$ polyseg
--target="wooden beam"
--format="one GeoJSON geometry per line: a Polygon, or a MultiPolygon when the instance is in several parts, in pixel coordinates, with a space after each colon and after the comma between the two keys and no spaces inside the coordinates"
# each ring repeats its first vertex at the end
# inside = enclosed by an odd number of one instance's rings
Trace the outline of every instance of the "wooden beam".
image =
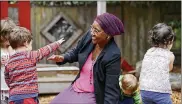
{"type": "Polygon", "coordinates": [[[0,18],[2,19],[6,17],[8,17],[8,1],[0,1],[0,18]]]}
{"type": "Polygon", "coordinates": [[[31,15],[30,14],[31,12],[30,1],[20,1],[18,2],[19,14],[19,20],[20,26],[25,27],[30,30],[30,22],[31,18],[30,20],[31,15]]]}
{"type": "Polygon", "coordinates": [[[99,15],[106,12],[106,1],[97,1],[97,15],[99,15]]]}

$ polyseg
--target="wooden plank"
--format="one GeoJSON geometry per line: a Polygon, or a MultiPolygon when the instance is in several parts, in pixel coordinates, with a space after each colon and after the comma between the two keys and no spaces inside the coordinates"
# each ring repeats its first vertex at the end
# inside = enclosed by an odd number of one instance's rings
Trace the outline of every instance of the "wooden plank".
{"type": "Polygon", "coordinates": [[[39,93],[42,94],[56,94],[61,92],[66,88],[68,88],[71,84],[71,82],[63,83],[51,83],[47,82],[49,83],[38,83],[39,93]],[[50,87],[50,85],[53,86],[55,87],[50,87]]]}
{"type": "Polygon", "coordinates": [[[74,66],[65,67],[61,67],[55,66],[57,67],[39,67],[38,66],[37,71],[41,72],[45,71],[49,72],[47,71],[68,71],[66,70],[70,71],[79,70],[79,68],[74,66]]]}
{"type": "Polygon", "coordinates": [[[137,39],[138,34],[139,36],[138,31],[139,27],[137,23],[138,19],[138,9],[132,8],[131,7],[131,11],[133,11],[133,12],[130,17],[131,19],[130,25],[129,23],[131,29],[130,40],[130,45],[131,43],[130,50],[130,64],[134,64],[136,62],[138,54],[138,46],[137,48],[138,44],[139,39],[138,41],[137,39]]]}
{"type": "Polygon", "coordinates": [[[37,8],[33,7],[31,9],[31,30],[33,37],[33,49],[37,49],[37,44],[36,37],[37,39],[36,31],[36,27],[35,29],[36,23],[36,17],[35,19],[36,11],[35,13],[36,10],[35,9],[37,8]]]}
{"type": "MultiPolygon", "coordinates": [[[[40,33],[39,29],[40,31],[41,17],[41,7],[37,7],[35,13],[37,14],[35,15],[36,21],[35,19],[36,23],[35,25],[36,31],[35,35],[36,33],[36,37],[35,41],[37,41],[36,47],[37,46],[36,48],[38,48],[34,50],[36,50],[40,48],[41,48],[42,44],[41,42],[41,38],[39,34],[40,34],[39,31],[40,33]]],[[[43,62],[43,60],[40,60],[40,62],[43,62]]]]}
{"type": "Polygon", "coordinates": [[[71,82],[75,79],[76,75],[68,74],[60,74],[60,75],[58,78],[57,76],[53,77],[39,77],[38,82],[44,83],[49,82],[53,83],[58,82],[58,83],[63,82],[71,82]]]}
{"type": "Polygon", "coordinates": [[[123,56],[121,57],[124,57],[130,64],[130,40],[129,40],[131,32],[131,27],[130,26],[131,20],[130,16],[131,18],[131,13],[128,12],[130,12],[130,8],[129,8],[126,6],[124,6],[124,21],[125,25],[124,23],[125,27],[125,34],[123,38],[124,38],[124,47],[123,56]]]}
{"type": "MultiPolygon", "coordinates": [[[[123,33],[120,39],[121,39],[121,43],[120,41],[121,47],[120,45],[121,52],[121,56],[123,56],[124,48],[125,48],[124,45],[124,37],[125,33],[123,33]]],[[[126,31],[125,26],[124,19],[125,21],[124,14],[124,8],[122,4],[121,6],[121,20],[123,23],[124,27],[124,31],[126,31]]]]}
{"type": "Polygon", "coordinates": [[[145,24],[144,16],[143,16],[139,18],[139,30],[138,39],[139,43],[138,41],[138,48],[139,46],[138,51],[138,57],[136,61],[135,62],[143,59],[144,54],[144,50],[145,46],[144,45],[146,44],[145,41],[146,40],[148,39],[145,39],[145,31],[144,22],[145,24]]]}
{"type": "Polygon", "coordinates": [[[57,67],[59,65],[53,64],[38,64],[36,65],[38,69],[39,68],[50,67],[57,67]]]}
{"type": "MultiPolygon", "coordinates": [[[[39,28],[40,30],[44,22],[45,18],[45,14],[43,14],[45,10],[45,8],[41,7],[40,10],[40,16],[41,20],[40,18],[40,24],[39,28]]],[[[41,38],[40,37],[41,41],[41,47],[40,48],[46,45],[47,45],[46,42],[46,41],[42,36],[39,31],[39,35],[41,38]]],[[[46,63],[47,59],[45,58],[43,58],[42,63],[46,63]]]]}

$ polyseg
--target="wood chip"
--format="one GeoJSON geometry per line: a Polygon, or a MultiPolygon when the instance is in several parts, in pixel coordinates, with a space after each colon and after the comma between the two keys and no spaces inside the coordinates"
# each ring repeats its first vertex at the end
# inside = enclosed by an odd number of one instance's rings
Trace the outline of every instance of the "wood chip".
{"type": "MultiPolygon", "coordinates": [[[[40,104],[48,104],[52,101],[50,100],[53,100],[56,95],[41,95],[40,94],[39,99],[40,104]]],[[[173,91],[171,98],[172,98],[173,104],[181,104],[181,92],[177,91],[173,91]]]]}

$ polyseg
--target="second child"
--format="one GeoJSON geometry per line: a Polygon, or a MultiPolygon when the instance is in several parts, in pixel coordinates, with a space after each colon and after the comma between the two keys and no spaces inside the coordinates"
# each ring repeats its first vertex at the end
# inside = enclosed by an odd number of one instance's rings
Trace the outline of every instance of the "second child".
{"type": "Polygon", "coordinates": [[[149,32],[151,45],[153,46],[149,49],[148,49],[144,57],[142,64],[141,72],[140,77],[140,87],[142,100],[143,104],[172,104],[172,99],[171,101],[170,95],[172,92],[169,77],[169,71],[171,71],[173,67],[174,58],[174,54],[170,51],[171,47],[172,47],[175,36],[175,35],[171,27],[163,23],[157,23],[149,32]]]}
{"type": "Polygon", "coordinates": [[[12,29],[16,27],[16,25],[13,20],[9,18],[6,18],[1,20],[0,31],[0,40],[1,56],[1,71],[0,69],[1,73],[1,104],[8,104],[9,93],[8,92],[9,89],[5,82],[4,73],[5,68],[4,65],[8,60],[9,59],[9,55],[14,52],[11,47],[8,40],[9,40],[9,36],[11,31],[12,31],[12,29]]]}

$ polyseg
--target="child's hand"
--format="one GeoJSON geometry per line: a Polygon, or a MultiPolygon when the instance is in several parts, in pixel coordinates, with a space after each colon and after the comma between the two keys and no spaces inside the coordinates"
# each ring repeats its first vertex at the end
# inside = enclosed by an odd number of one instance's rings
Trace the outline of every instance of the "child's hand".
{"type": "Polygon", "coordinates": [[[62,39],[58,40],[59,44],[61,44],[65,41],[64,38],[60,38],[62,39]]]}
{"type": "Polygon", "coordinates": [[[51,60],[57,62],[63,62],[64,58],[63,56],[59,55],[53,55],[48,58],[47,59],[47,60],[51,60]]]}

